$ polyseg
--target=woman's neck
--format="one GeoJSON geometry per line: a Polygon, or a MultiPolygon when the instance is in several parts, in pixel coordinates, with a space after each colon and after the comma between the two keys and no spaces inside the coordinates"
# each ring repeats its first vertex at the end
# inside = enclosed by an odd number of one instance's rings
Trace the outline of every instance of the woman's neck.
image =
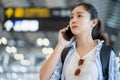
{"type": "Polygon", "coordinates": [[[97,44],[92,38],[93,37],[87,37],[83,36],[85,37],[77,37],[77,42],[76,47],[77,51],[81,58],[83,58],[84,55],[94,48],[97,44]]]}
{"type": "Polygon", "coordinates": [[[91,36],[86,36],[88,37],[83,36],[85,37],[80,37],[78,36],[76,40],[77,40],[77,44],[76,47],[83,48],[90,46],[91,48],[91,46],[95,46],[96,44],[96,43],[92,38],[91,36]]]}

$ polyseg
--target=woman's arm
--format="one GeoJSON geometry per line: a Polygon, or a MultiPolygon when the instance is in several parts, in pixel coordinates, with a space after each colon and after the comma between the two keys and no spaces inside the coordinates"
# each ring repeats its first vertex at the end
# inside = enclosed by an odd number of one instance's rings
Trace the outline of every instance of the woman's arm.
{"type": "Polygon", "coordinates": [[[55,69],[58,62],[60,58],[60,55],[63,49],[61,45],[59,44],[58,43],[54,51],[45,63],[42,67],[40,71],[40,80],[50,80],[50,78],[55,69]]]}
{"type": "Polygon", "coordinates": [[[63,37],[62,33],[66,31],[68,29],[65,28],[61,30],[60,29],[58,36],[58,45],[57,43],[56,47],[54,51],[48,59],[44,64],[42,67],[40,71],[40,80],[50,80],[50,78],[55,70],[57,64],[60,58],[61,54],[61,53],[65,47],[67,45],[71,43],[73,39],[73,37],[70,41],[66,41],[63,37]]]}

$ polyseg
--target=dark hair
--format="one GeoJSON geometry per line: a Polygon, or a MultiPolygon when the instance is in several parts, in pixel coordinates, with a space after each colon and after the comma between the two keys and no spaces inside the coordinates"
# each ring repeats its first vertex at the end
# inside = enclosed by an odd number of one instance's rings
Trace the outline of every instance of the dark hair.
{"type": "Polygon", "coordinates": [[[102,25],[101,27],[101,22],[98,18],[98,14],[96,9],[92,4],[86,3],[81,3],[79,4],[75,7],[82,6],[86,9],[86,12],[87,10],[90,14],[90,19],[93,20],[91,19],[96,19],[97,17],[98,21],[98,22],[95,26],[92,31],[92,37],[95,41],[95,39],[105,40],[103,41],[108,42],[108,38],[104,36],[106,35],[103,34],[102,25]]]}

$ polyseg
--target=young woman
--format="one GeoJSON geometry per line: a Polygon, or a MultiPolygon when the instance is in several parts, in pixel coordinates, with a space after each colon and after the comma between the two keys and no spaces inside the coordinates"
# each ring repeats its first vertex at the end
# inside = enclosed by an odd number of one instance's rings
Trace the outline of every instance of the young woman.
{"type": "MultiPolygon", "coordinates": [[[[72,32],[75,36],[71,38],[71,40],[69,41],[65,40],[63,36],[63,34],[68,28],[61,29],[59,32],[58,37],[58,43],[54,51],[47,61],[45,62],[40,71],[40,80],[60,80],[58,79],[65,80],[104,80],[103,78],[101,61],[100,60],[100,51],[103,44],[103,43],[107,41],[107,38],[103,35],[100,21],[97,17],[97,12],[94,6],[90,4],[86,3],[81,3],[75,7],[72,11],[70,17],[70,23],[69,21],[70,28],[72,32]],[[64,48],[71,43],[72,43],[72,47],[69,51],[67,55],[65,60],[64,65],[62,65],[61,58],[61,54],[64,48]],[[73,40],[74,38],[75,40],[74,42],[73,40]]],[[[109,80],[120,80],[120,76],[116,58],[115,54],[112,50],[111,52],[109,64],[109,80]]]]}

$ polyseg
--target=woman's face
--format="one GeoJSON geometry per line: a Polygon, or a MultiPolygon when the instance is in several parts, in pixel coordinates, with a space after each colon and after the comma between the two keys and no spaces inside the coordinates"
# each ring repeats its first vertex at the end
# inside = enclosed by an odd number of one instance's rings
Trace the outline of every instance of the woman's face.
{"type": "Polygon", "coordinates": [[[70,22],[70,27],[72,32],[76,35],[80,34],[91,33],[92,29],[91,25],[92,27],[92,20],[90,20],[90,13],[88,11],[87,12],[83,6],[79,6],[75,8],[74,8],[72,12],[71,11],[70,22]]]}

